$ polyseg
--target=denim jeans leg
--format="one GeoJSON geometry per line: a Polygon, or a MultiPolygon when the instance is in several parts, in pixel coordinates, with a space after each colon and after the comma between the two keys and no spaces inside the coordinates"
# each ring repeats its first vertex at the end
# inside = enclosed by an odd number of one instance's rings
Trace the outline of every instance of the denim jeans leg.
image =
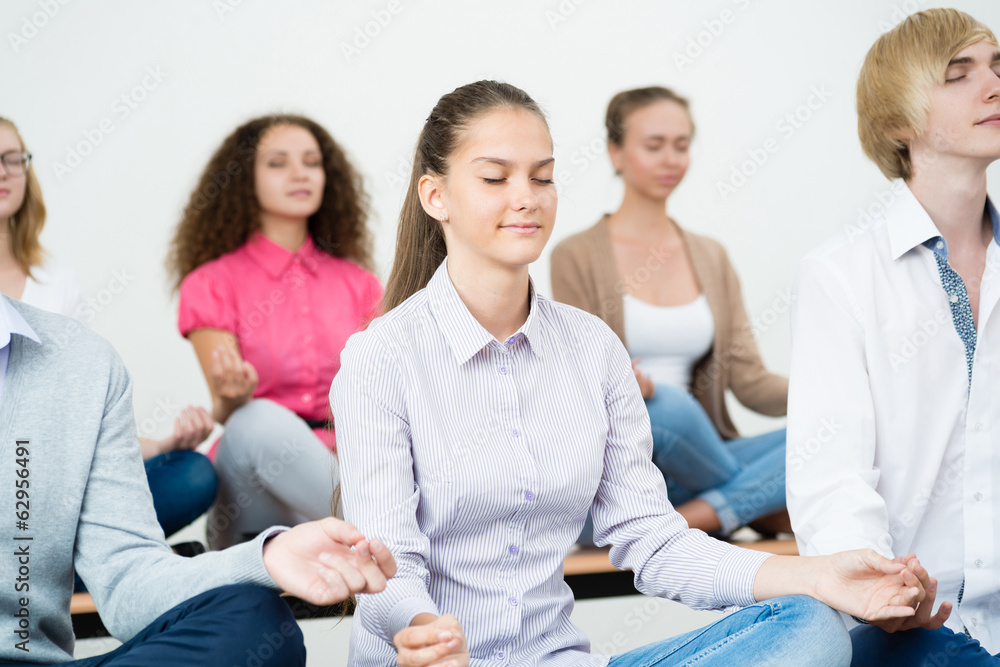
{"type": "Polygon", "coordinates": [[[890,634],[872,625],[860,625],[850,631],[853,648],[852,667],[880,667],[891,664],[905,665],[915,667],[1000,667],[1000,655],[992,657],[978,641],[944,627],[937,630],[915,629],[890,634]]]}
{"type": "Polygon", "coordinates": [[[161,454],[145,461],[145,469],[158,521],[163,529],[165,536],[169,537],[198,518],[210,508],[216,497],[218,481],[214,467],[207,457],[195,451],[181,450],[161,454]]]}
{"type": "Polygon", "coordinates": [[[728,482],[702,495],[715,507],[724,506],[729,515],[723,519],[723,532],[746,524],[757,518],[782,510],[786,507],[785,481],[785,429],[735,441],[728,441],[726,445],[733,445],[733,453],[741,461],[742,469],[728,482]],[[712,498],[717,493],[719,498],[712,498]]]}
{"type": "Polygon", "coordinates": [[[648,645],[611,658],[609,667],[649,667],[660,666],[739,667],[746,666],[847,667],[851,661],[851,642],[840,616],[829,607],[807,596],[789,596],[758,603],[735,612],[704,628],[648,645]]]}

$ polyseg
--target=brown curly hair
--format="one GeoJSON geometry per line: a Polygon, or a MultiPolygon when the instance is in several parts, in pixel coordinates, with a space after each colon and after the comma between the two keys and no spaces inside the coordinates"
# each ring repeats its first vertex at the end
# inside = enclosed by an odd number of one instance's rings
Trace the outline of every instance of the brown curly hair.
{"type": "Polygon", "coordinates": [[[309,233],[318,248],[333,256],[350,259],[368,269],[372,269],[372,241],[367,225],[369,202],[360,177],[341,148],[323,127],[306,117],[286,114],[276,114],[253,119],[240,126],[223,141],[208,163],[185,208],[169,251],[167,269],[176,290],[187,275],[202,265],[242,246],[253,232],[260,229],[260,212],[254,184],[254,162],[259,141],[270,128],[282,125],[300,126],[314,135],[321,152],[326,177],[321,206],[308,220],[309,233]]]}

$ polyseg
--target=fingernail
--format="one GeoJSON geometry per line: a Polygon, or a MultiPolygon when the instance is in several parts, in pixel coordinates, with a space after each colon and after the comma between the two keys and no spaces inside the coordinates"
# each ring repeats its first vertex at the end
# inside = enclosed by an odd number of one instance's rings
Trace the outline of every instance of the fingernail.
{"type": "Polygon", "coordinates": [[[438,635],[439,642],[445,642],[453,638],[453,634],[449,631],[440,631],[438,635]]]}
{"type": "Polygon", "coordinates": [[[323,562],[329,562],[332,558],[332,554],[331,554],[327,552],[324,552],[319,555],[319,560],[323,562]]]}
{"type": "Polygon", "coordinates": [[[381,551],[383,547],[383,545],[376,537],[369,542],[371,553],[377,553],[381,551]]]}

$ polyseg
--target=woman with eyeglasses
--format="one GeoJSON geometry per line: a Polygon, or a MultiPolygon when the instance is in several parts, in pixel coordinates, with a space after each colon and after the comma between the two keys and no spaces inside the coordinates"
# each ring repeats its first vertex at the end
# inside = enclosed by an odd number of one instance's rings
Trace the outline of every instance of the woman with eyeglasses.
{"type": "Polygon", "coordinates": [[[46,213],[38,180],[30,169],[31,157],[12,122],[0,117],[0,236],[0,292],[43,309],[74,317],[81,303],[80,287],[72,271],[44,257],[39,237],[45,222],[46,213]]]}
{"type": "MultiPolygon", "coordinates": [[[[81,318],[81,291],[75,273],[46,257],[39,239],[46,220],[46,211],[38,179],[31,167],[31,157],[14,123],[0,117],[0,293],[38,308],[69,317],[81,318]]],[[[206,512],[216,495],[217,481],[211,462],[193,449],[208,437],[214,424],[204,408],[189,405],[176,417],[173,434],[161,439],[139,437],[147,476],[158,519],[167,538],[206,512]]],[[[198,545],[185,545],[177,551],[198,552],[198,545]]]]}

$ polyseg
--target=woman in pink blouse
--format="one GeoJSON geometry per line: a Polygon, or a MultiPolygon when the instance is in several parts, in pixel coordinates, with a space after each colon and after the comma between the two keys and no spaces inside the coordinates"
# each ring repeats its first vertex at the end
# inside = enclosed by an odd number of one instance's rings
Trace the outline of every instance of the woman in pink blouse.
{"type": "Polygon", "coordinates": [[[227,427],[214,452],[220,492],[208,520],[208,539],[212,548],[224,548],[275,524],[291,525],[329,515],[337,477],[336,449],[326,395],[339,366],[340,352],[348,337],[374,316],[383,291],[372,272],[366,198],[359,176],[327,131],[306,117],[275,115],[250,120],[227,137],[212,157],[191,196],[172,243],[169,267],[180,293],[179,330],[192,343],[211,392],[214,418],[227,427]]]}

